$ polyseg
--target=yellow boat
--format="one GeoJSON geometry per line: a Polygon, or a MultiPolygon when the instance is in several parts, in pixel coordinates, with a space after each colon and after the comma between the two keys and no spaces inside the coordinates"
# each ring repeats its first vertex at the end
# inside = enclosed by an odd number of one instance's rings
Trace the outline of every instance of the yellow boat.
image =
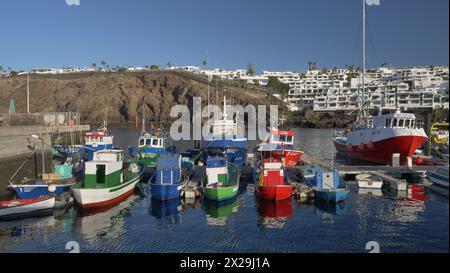
{"type": "Polygon", "coordinates": [[[437,122],[439,123],[433,123],[431,129],[431,138],[434,143],[441,144],[447,143],[449,140],[449,123],[441,123],[437,122]]]}

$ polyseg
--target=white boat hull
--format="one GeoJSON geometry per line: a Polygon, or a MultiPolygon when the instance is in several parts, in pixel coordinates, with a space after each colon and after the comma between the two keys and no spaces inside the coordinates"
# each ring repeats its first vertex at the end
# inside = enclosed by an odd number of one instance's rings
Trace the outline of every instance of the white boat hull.
{"type": "Polygon", "coordinates": [[[0,218],[7,217],[19,217],[23,215],[24,216],[42,211],[50,210],[54,208],[55,202],[55,198],[53,197],[54,198],[49,198],[45,200],[38,202],[26,205],[22,205],[13,207],[0,208],[0,218]]]}
{"type": "Polygon", "coordinates": [[[86,209],[103,207],[112,206],[119,203],[127,198],[133,194],[135,189],[136,184],[140,181],[142,175],[139,175],[132,179],[132,180],[112,188],[98,189],[82,189],[74,188],[72,189],[76,202],[86,209]]]}

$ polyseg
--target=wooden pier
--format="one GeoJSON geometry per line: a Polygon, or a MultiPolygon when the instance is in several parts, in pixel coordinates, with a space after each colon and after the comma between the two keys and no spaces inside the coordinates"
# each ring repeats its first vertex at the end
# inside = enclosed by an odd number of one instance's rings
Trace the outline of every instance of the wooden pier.
{"type": "Polygon", "coordinates": [[[333,164],[333,167],[329,163],[318,160],[309,155],[305,154],[303,158],[304,163],[308,165],[316,165],[328,169],[336,169],[341,174],[345,176],[355,176],[359,174],[366,173],[379,177],[386,183],[388,183],[391,189],[399,191],[404,191],[408,190],[408,185],[405,177],[425,177],[427,171],[436,168],[435,166],[417,166],[419,165],[407,166],[371,165],[351,165],[333,164]]]}

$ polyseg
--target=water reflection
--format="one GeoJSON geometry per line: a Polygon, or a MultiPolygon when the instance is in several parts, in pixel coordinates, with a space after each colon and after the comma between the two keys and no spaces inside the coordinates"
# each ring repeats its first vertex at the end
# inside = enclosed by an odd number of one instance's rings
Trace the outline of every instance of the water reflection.
{"type": "Polygon", "coordinates": [[[207,199],[203,199],[203,208],[207,217],[207,224],[215,226],[222,226],[226,225],[227,221],[231,215],[238,212],[239,206],[239,200],[236,196],[235,198],[220,202],[215,202],[207,199]]]}
{"type": "Polygon", "coordinates": [[[176,225],[181,223],[181,216],[180,212],[182,211],[182,207],[180,199],[169,200],[165,202],[161,202],[157,200],[152,200],[151,205],[150,214],[154,217],[159,220],[166,225],[176,225]]]}
{"type": "Polygon", "coordinates": [[[319,199],[316,199],[314,203],[316,208],[315,213],[326,218],[331,215],[344,215],[347,213],[348,205],[346,202],[334,203],[327,202],[319,199]]]}
{"type": "Polygon", "coordinates": [[[374,189],[362,188],[358,188],[358,195],[364,195],[370,197],[379,197],[383,196],[383,194],[382,189],[374,189]]]}
{"type": "Polygon", "coordinates": [[[96,210],[92,210],[85,212],[79,211],[78,213],[80,217],[75,217],[74,230],[75,232],[80,234],[89,238],[100,236],[106,236],[116,238],[120,236],[120,234],[124,232],[124,227],[125,219],[131,216],[130,212],[133,206],[138,203],[140,197],[133,195],[126,200],[111,208],[96,210]]]}
{"type": "Polygon", "coordinates": [[[283,200],[275,202],[271,200],[267,200],[260,198],[255,197],[256,201],[256,206],[259,216],[258,225],[262,226],[266,228],[277,229],[282,229],[288,220],[292,218],[293,210],[292,199],[283,200]]]}

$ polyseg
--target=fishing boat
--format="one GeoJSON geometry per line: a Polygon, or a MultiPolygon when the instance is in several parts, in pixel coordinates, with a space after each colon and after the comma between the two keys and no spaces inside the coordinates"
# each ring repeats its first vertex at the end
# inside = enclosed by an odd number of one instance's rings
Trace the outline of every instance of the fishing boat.
{"type": "Polygon", "coordinates": [[[89,209],[105,207],[111,207],[121,202],[134,193],[136,184],[140,181],[143,176],[143,172],[144,164],[140,161],[134,161],[124,162],[124,152],[121,150],[102,150],[94,153],[94,160],[85,163],[85,176],[83,181],[78,183],[71,188],[76,201],[84,209],[89,209]]]}
{"type": "Polygon", "coordinates": [[[313,190],[316,198],[325,201],[333,203],[337,203],[345,201],[349,193],[348,187],[347,186],[340,175],[338,171],[331,171],[321,170],[317,171],[314,178],[306,180],[307,185],[311,187],[313,190]]]}
{"type": "Polygon", "coordinates": [[[243,133],[243,128],[237,124],[235,120],[228,118],[226,95],[224,98],[224,110],[222,119],[218,119],[213,122],[211,132],[203,139],[201,148],[206,151],[204,160],[212,156],[221,156],[225,157],[227,161],[240,166],[246,165],[247,159],[247,152],[248,148],[247,139],[243,133]]]}
{"type": "Polygon", "coordinates": [[[150,181],[151,193],[153,199],[161,201],[165,201],[178,198],[184,185],[184,184],[188,183],[193,171],[193,167],[190,162],[182,161],[181,155],[165,155],[160,157],[158,161],[157,166],[155,172],[150,181]]]}
{"type": "Polygon", "coordinates": [[[256,186],[256,190],[255,192],[257,196],[263,199],[267,199],[277,201],[287,199],[292,196],[293,186],[289,183],[288,178],[285,174],[285,168],[281,160],[272,156],[273,150],[271,146],[263,145],[258,145],[255,149],[254,167],[253,171],[254,179],[256,186]]]}
{"type": "Polygon", "coordinates": [[[144,131],[139,138],[138,143],[138,147],[137,151],[133,151],[130,148],[131,153],[137,155],[137,157],[145,162],[146,166],[151,167],[156,167],[159,158],[163,155],[169,155],[175,152],[175,147],[173,146],[166,147],[167,136],[159,129],[152,133],[144,131]]]}
{"type": "Polygon", "coordinates": [[[377,189],[381,189],[383,185],[383,180],[380,178],[376,176],[368,174],[363,173],[356,176],[356,180],[359,188],[377,189]]]}
{"type": "Polygon", "coordinates": [[[86,133],[84,136],[85,144],[83,148],[87,155],[87,160],[90,161],[94,159],[94,153],[98,151],[105,150],[109,150],[113,149],[113,135],[107,132],[106,122],[105,125],[100,128],[96,131],[86,133]]]}
{"type": "Polygon", "coordinates": [[[72,174],[72,170],[73,166],[70,164],[66,164],[64,165],[57,165],[53,166],[53,173],[42,174],[40,178],[32,179],[25,178],[20,182],[10,182],[9,188],[13,190],[21,199],[28,199],[35,198],[43,196],[52,195],[59,195],[65,192],[70,190],[72,186],[76,183],[75,179],[72,174]]]}
{"type": "Polygon", "coordinates": [[[233,198],[238,194],[240,175],[240,171],[237,165],[227,161],[224,157],[209,157],[206,162],[206,173],[202,180],[202,190],[204,194],[207,199],[220,202],[233,198]]]}
{"type": "Polygon", "coordinates": [[[445,166],[439,166],[432,170],[427,171],[426,174],[430,181],[435,185],[443,188],[448,190],[449,188],[449,166],[447,165],[445,166]]]}
{"type": "Polygon", "coordinates": [[[418,128],[414,114],[400,112],[400,110],[392,114],[382,114],[380,109],[379,115],[369,119],[365,122],[358,123],[350,130],[345,132],[343,136],[336,136],[333,141],[338,152],[349,157],[381,164],[390,164],[392,161],[392,155],[396,153],[400,154],[400,160],[401,164],[405,163],[408,157],[412,157],[415,151],[428,140],[427,136],[423,128],[418,128]]]}
{"type": "Polygon", "coordinates": [[[287,176],[285,176],[285,171],[282,162],[278,160],[273,158],[264,159],[255,165],[254,172],[254,177],[255,183],[257,187],[255,192],[258,197],[265,199],[276,201],[288,199],[292,196],[293,186],[289,182],[287,176]]]}
{"type": "Polygon", "coordinates": [[[411,113],[402,113],[399,108],[395,113],[383,114],[382,108],[379,109],[377,117],[369,117],[367,112],[368,108],[368,104],[365,100],[366,80],[366,12],[366,4],[363,0],[362,11],[363,15],[362,38],[362,55],[361,92],[359,104],[359,112],[355,122],[351,128],[345,131],[343,135],[334,137],[333,141],[339,153],[345,156],[361,160],[368,161],[380,164],[391,164],[393,154],[400,154],[400,164],[407,162],[407,157],[412,157],[414,153],[428,138],[423,128],[419,128],[415,115],[411,113]]]}
{"type": "Polygon", "coordinates": [[[29,199],[16,200],[4,201],[0,202],[0,220],[6,220],[36,216],[41,215],[53,210],[55,202],[55,197],[51,196],[42,197],[29,199]]]}
{"type": "Polygon", "coordinates": [[[294,143],[295,133],[291,131],[271,130],[269,139],[266,143],[262,143],[258,145],[261,149],[265,151],[265,155],[268,157],[272,157],[282,162],[287,167],[296,166],[300,165],[302,156],[303,156],[304,152],[294,147],[294,143]]]}

